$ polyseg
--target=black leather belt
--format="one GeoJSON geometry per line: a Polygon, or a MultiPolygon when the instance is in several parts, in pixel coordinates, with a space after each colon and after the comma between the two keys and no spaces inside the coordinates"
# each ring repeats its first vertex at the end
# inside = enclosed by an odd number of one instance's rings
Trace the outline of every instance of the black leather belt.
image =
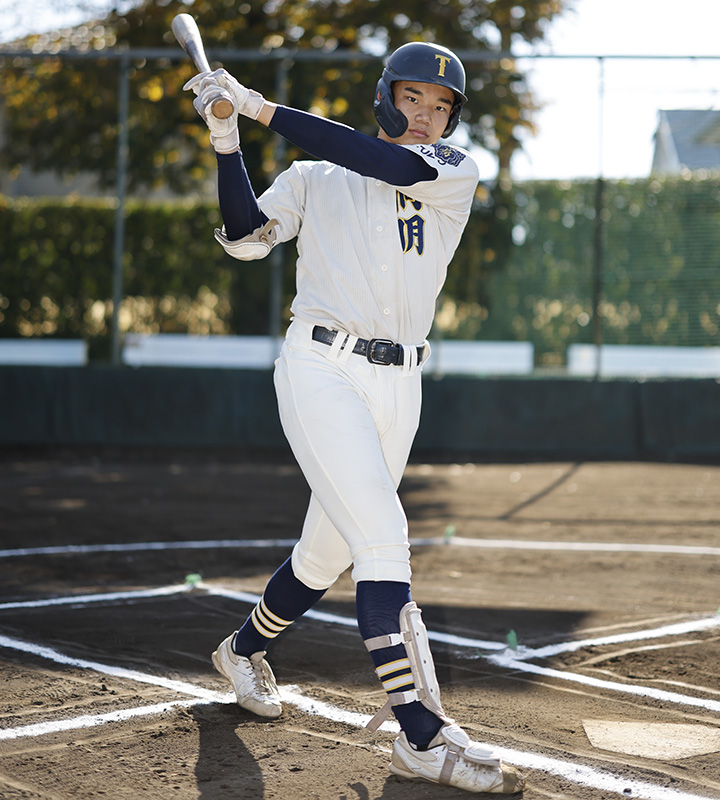
{"type": "MultiPolygon", "coordinates": [[[[389,340],[376,338],[370,340],[358,339],[352,352],[366,357],[369,362],[374,364],[402,366],[404,362],[404,349],[402,345],[394,343],[389,340]]],[[[327,345],[332,345],[339,331],[332,330],[319,326],[314,326],[312,333],[312,339],[327,345]]],[[[417,348],[417,362],[421,364],[424,351],[424,345],[417,348]]]]}

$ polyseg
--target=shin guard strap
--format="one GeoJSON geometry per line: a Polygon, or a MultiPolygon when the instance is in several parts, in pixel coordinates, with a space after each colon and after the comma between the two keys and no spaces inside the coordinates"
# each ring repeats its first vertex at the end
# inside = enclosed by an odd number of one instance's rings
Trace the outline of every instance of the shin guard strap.
{"type": "Polygon", "coordinates": [[[405,692],[396,692],[389,694],[385,703],[382,707],[372,718],[365,727],[371,731],[376,731],[380,726],[389,716],[393,706],[407,704],[419,700],[419,695],[415,689],[405,692]]]}
{"type": "Polygon", "coordinates": [[[364,640],[364,644],[369,652],[380,649],[388,648],[402,644],[406,644],[410,639],[409,633],[392,633],[387,635],[383,635],[364,640]]]}
{"type": "Polygon", "coordinates": [[[439,777],[438,782],[443,785],[448,785],[450,782],[451,776],[460,754],[460,750],[454,745],[448,742],[448,746],[445,759],[439,777]]]}
{"type": "Polygon", "coordinates": [[[376,730],[388,716],[393,706],[418,701],[439,718],[448,723],[454,722],[445,713],[441,705],[440,690],[438,685],[426,627],[423,623],[420,610],[415,602],[411,601],[401,608],[399,621],[401,632],[375,637],[365,640],[366,647],[370,651],[404,644],[415,686],[413,690],[406,692],[393,692],[388,695],[388,700],[366,726],[371,730],[376,730]]]}

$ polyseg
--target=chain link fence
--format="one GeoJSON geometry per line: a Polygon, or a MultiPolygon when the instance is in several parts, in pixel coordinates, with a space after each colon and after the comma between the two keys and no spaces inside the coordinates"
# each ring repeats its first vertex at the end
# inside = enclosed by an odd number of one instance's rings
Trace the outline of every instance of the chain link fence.
{"type": "Polygon", "coordinates": [[[574,343],[687,347],[720,346],[720,177],[687,177],[625,181],[524,182],[513,185],[516,214],[513,235],[515,242],[504,268],[489,276],[486,303],[468,303],[443,296],[436,323],[444,335],[491,340],[522,340],[534,343],[536,364],[550,368],[566,365],[568,347],[574,343]]]}
{"type": "MultiPolygon", "coordinates": [[[[439,300],[434,336],[445,339],[530,342],[534,347],[536,369],[566,369],[574,344],[712,348],[720,346],[720,177],[712,171],[685,172],[676,176],[611,181],[601,175],[591,180],[507,182],[507,194],[511,198],[513,245],[495,268],[490,254],[482,254],[481,290],[472,296],[444,291],[439,300]]],[[[92,335],[106,335],[111,340],[109,359],[118,364],[122,337],[127,332],[169,329],[152,316],[164,313],[167,320],[173,308],[185,307],[185,322],[169,327],[189,332],[208,332],[208,326],[195,328],[186,307],[170,291],[143,298],[128,295],[128,201],[125,175],[128,160],[133,158],[129,128],[128,70],[153,69],[154,62],[186,58],[180,51],[161,50],[103,52],[102,59],[116,58],[119,68],[117,90],[117,182],[112,210],[112,253],[97,267],[112,275],[105,295],[87,299],[97,309],[92,335]]],[[[34,239],[24,248],[6,237],[1,246],[4,278],[0,284],[0,336],[51,335],[64,328],[42,325],[44,317],[62,315],[63,303],[54,293],[53,263],[36,264],[37,237],[53,232],[26,234],[34,239]],[[9,278],[12,272],[34,275],[38,283],[32,290],[9,278]],[[39,322],[39,327],[18,327],[13,309],[39,322]]],[[[288,291],[292,291],[292,255],[277,253],[258,302],[267,303],[267,324],[264,333],[279,335],[286,321],[288,291]]],[[[210,56],[229,61],[266,58],[276,71],[279,102],[287,102],[283,89],[295,55],[211,51],[210,56]]],[[[0,51],[0,69],[24,58],[29,64],[45,58],[97,58],[97,54],[46,54],[0,51]]],[[[478,222],[474,214],[457,258],[466,264],[478,259],[482,245],[471,232],[478,222]]],[[[228,300],[221,280],[209,287],[210,304],[226,309],[228,300]]],[[[499,55],[461,53],[471,75],[474,62],[499,55]]],[[[2,213],[8,221],[21,201],[5,199],[2,213]]],[[[215,333],[238,333],[231,321],[210,328],[215,333]]],[[[281,140],[276,141],[275,163],[283,164],[284,146],[281,140]]],[[[605,89],[601,83],[596,90],[600,112],[605,89]]],[[[153,244],[161,257],[166,246],[156,238],[153,244]]],[[[614,120],[616,125],[632,125],[632,120],[614,120]]],[[[586,57],[601,63],[604,57],[586,57]]]]}

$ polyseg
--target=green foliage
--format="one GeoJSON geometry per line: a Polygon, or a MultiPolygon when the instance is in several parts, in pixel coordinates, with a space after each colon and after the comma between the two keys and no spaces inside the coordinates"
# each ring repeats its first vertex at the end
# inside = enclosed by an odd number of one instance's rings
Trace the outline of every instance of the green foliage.
{"type": "MultiPolygon", "coordinates": [[[[158,204],[131,203],[126,215],[126,251],[124,261],[123,305],[119,316],[121,331],[163,332],[267,334],[269,295],[269,272],[266,263],[244,266],[227,256],[211,235],[214,227],[221,225],[217,206],[186,203],[158,204]]],[[[8,200],[0,197],[0,238],[2,245],[0,296],[0,336],[9,337],[40,335],[87,339],[98,343],[95,353],[106,353],[112,307],[113,236],[115,211],[111,203],[100,201],[8,200]]],[[[291,289],[292,275],[288,276],[288,293],[291,289]]]]}
{"type": "Polygon", "coordinates": [[[85,333],[85,315],[96,298],[107,298],[110,294],[110,272],[107,267],[111,262],[113,221],[112,210],[108,204],[97,204],[95,208],[65,203],[51,203],[44,206],[34,203],[18,201],[3,201],[0,216],[0,239],[2,243],[2,280],[0,287],[1,333],[5,336],[58,333],[79,338],[85,333]]]}
{"type": "MultiPolygon", "coordinates": [[[[509,51],[516,40],[532,42],[542,38],[545,24],[563,11],[569,0],[405,0],[400,11],[395,0],[327,0],[311,3],[301,0],[279,2],[214,0],[150,0],[119,16],[115,11],[100,23],[79,28],[72,35],[30,36],[23,45],[38,52],[58,53],[71,48],[97,54],[97,60],[40,61],[18,58],[1,66],[0,101],[5,105],[5,142],[0,153],[0,163],[7,168],[49,169],[68,176],[87,170],[97,175],[103,187],[114,186],[116,157],[118,62],[102,57],[111,49],[177,47],[169,26],[176,13],[191,11],[203,33],[208,50],[229,48],[270,57],[277,53],[312,50],[324,57],[322,62],[295,61],[289,75],[288,104],[322,113],[372,134],[377,128],[372,113],[372,98],[381,67],[380,58],[351,60],[333,59],[333,54],[381,52],[415,40],[433,40],[467,53],[509,51]]],[[[186,192],[214,170],[214,157],[207,145],[207,132],[181,87],[195,72],[189,61],[133,59],[130,80],[130,144],[129,185],[132,192],[166,185],[176,192],[186,192]]],[[[498,154],[499,169],[507,168],[512,152],[519,146],[518,130],[532,127],[533,100],[511,57],[467,66],[470,102],[464,117],[472,140],[498,154]]],[[[273,100],[277,95],[275,60],[238,55],[236,63],[226,54],[224,65],[242,81],[273,100]]],[[[243,143],[257,189],[267,183],[265,169],[271,167],[270,136],[257,125],[243,126],[243,143]]]]}
{"type": "MultiPolygon", "coordinates": [[[[720,345],[720,178],[606,182],[604,195],[601,316],[603,342],[613,344],[720,345]]],[[[464,276],[471,268],[474,256],[465,248],[481,239],[482,219],[473,214],[459,254],[450,269],[456,276],[448,281],[438,317],[439,330],[449,337],[532,341],[541,364],[562,364],[568,342],[592,342],[592,285],[595,266],[596,182],[521,182],[511,189],[516,210],[512,233],[518,244],[510,248],[503,271],[480,271],[475,291],[462,291],[456,273],[464,276]]]]}
{"type": "MultiPolygon", "coordinates": [[[[449,270],[436,321],[436,333],[447,338],[532,341],[541,365],[562,365],[568,343],[592,341],[592,282],[595,263],[595,182],[531,182],[504,188],[518,212],[503,219],[517,243],[501,254],[507,265],[502,271],[494,266],[499,259],[487,244],[488,217],[481,197],[449,270]]],[[[603,339],[607,344],[720,345],[720,178],[607,182],[602,217],[604,233],[602,304],[603,339]]],[[[220,219],[216,204],[169,203],[165,204],[132,203],[127,214],[124,296],[120,317],[121,331],[268,334],[270,268],[266,262],[242,264],[228,257],[211,236],[220,219]]],[[[49,335],[107,340],[111,302],[113,225],[115,211],[110,203],[94,202],[8,200],[0,198],[0,240],[2,244],[0,295],[0,336],[49,335]]],[[[285,247],[282,306],[286,322],[294,288],[294,247],[285,247]]]]}
{"type": "MultiPolygon", "coordinates": [[[[303,0],[274,1],[150,0],[121,15],[114,11],[101,22],[79,27],[74,32],[28,37],[23,46],[36,52],[84,51],[93,58],[36,60],[19,57],[0,64],[0,102],[4,107],[5,137],[0,153],[0,165],[10,170],[50,170],[67,177],[90,171],[104,190],[114,188],[116,177],[120,62],[107,57],[109,51],[167,47],[179,52],[169,24],[177,13],[191,11],[202,32],[211,58],[213,48],[222,49],[225,66],[246,84],[275,100],[278,95],[278,55],[311,50],[324,58],[319,62],[291,58],[286,87],[288,104],[336,119],[373,135],[377,129],[371,101],[381,69],[381,57],[368,54],[388,52],[408,41],[437,41],[464,54],[496,53],[496,60],[479,62],[466,58],[469,102],[462,116],[470,140],[496,154],[501,180],[491,193],[478,199],[476,214],[482,224],[467,234],[478,239],[477,257],[466,261],[456,291],[481,299],[486,275],[501,268],[510,244],[512,195],[503,187],[512,154],[520,145],[520,129],[531,129],[534,101],[510,53],[516,41],[535,42],[544,36],[544,26],[571,4],[569,0],[405,0],[400,11],[395,0],[325,0],[311,4],[303,0]],[[237,51],[237,61],[227,50],[237,51]]],[[[128,190],[132,195],[166,187],[178,195],[194,191],[216,172],[207,132],[181,87],[196,72],[190,61],[146,60],[135,57],[130,63],[128,190]]],[[[243,151],[257,194],[267,187],[270,177],[286,165],[274,163],[273,137],[265,128],[242,120],[243,151]]],[[[288,161],[302,154],[289,145],[286,155],[288,161]]],[[[232,314],[247,301],[238,292],[232,314]]],[[[242,319],[252,317],[253,309],[242,307],[242,319]]],[[[145,251],[132,250],[136,259],[145,251]]]]}

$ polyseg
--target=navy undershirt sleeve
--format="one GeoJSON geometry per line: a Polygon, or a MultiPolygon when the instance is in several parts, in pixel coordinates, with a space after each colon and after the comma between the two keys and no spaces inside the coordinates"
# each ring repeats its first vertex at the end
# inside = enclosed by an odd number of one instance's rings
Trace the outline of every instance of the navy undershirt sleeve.
{"type": "Polygon", "coordinates": [[[241,153],[237,151],[229,154],[216,154],[218,165],[218,191],[220,208],[227,237],[232,241],[240,239],[267,223],[268,218],[260,209],[249,179],[241,153]]]}
{"type": "Polygon", "coordinates": [[[395,186],[409,186],[419,182],[434,180],[439,173],[419,155],[401,146],[369,136],[345,125],[301,111],[283,106],[277,106],[269,127],[311,155],[347,168],[364,176],[376,178],[395,186]]]}

